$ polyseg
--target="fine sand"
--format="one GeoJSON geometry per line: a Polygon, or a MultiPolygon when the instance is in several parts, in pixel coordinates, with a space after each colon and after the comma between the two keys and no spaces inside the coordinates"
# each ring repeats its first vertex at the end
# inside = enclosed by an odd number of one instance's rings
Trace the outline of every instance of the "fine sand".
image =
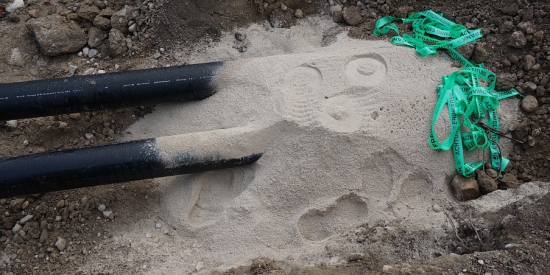
{"type": "MultiPolygon", "coordinates": [[[[289,29],[275,30],[255,24],[244,31],[250,42],[248,52],[240,53],[233,48],[234,38],[229,33],[215,47],[202,49],[190,58],[194,63],[218,60],[240,60],[228,62],[218,73],[216,84],[219,88],[214,96],[199,102],[159,105],[155,111],[129,128],[132,139],[167,136],[224,129],[228,135],[209,143],[209,150],[229,150],[233,148],[253,148],[264,153],[256,164],[246,167],[158,179],[162,195],[162,217],[177,233],[166,249],[181,249],[180,259],[172,253],[157,272],[167,274],[172,271],[208,273],[215,269],[222,270],[258,257],[295,261],[305,265],[328,261],[339,262],[326,250],[340,234],[354,230],[358,225],[397,222],[409,228],[433,232],[433,237],[444,234],[446,216],[433,205],[445,206],[456,203],[447,186],[454,173],[452,153],[430,150],[427,142],[432,114],[437,98],[435,88],[442,76],[457,70],[446,55],[421,57],[412,49],[393,45],[386,41],[366,41],[349,39],[343,32],[330,41],[322,35],[335,31],[329,18],[304,20],[301,25],[289,29]]],[[[540,195],[549,191],[545,185],[531,183],[516,191],[498,191],[471,204],[483,211],[493,211],[505,204],[534,193],[540,195]]],[[[170,155],[181,149],[201,147],[199,134],[182,142],[172,138],[161,146],[170,155]]],[[[517,100],[508,100],[500,113],[504,132],[517,122],[517,100]]],[[[449,118],[442,117],[437,128],[444,135],[449,118]]],[[[467,157],[480,160],[482,154],[474,153],[467,157]]],[[[508,143],[504,139],[501,146],[506,147],[508,143]]]]}

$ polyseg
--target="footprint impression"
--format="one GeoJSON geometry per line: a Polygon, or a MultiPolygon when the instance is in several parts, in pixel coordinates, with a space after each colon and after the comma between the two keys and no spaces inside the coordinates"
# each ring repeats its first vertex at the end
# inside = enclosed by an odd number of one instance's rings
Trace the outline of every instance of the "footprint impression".
{"type": "Polygon", "coordinates": [[[395,215],[400,218],[410,218],[417,215],[425,215],[427,209],[431,208],[432,202],[432,196],[434,192],[434,185],[429,175],[422,171],[415,171],[404,176],[403,179],[400,183],[398,193],[396,197],[391,203],[392,209],[395,215]]]}
{"type": "Polygon", "coordinates": [[[361,224],[366,220],[368,213],[367,203],[360,197],[354,193],[350,193],[339,198],[325,209],[311,209],[299,218],[298,225],[298,230],[300,234],[305,240],[315,242],[325,240],[331,236],[345,231],[361,224]]]}
{"type": "Polygon", "coordinates": [[[231,206],[236,198],[247,188],[249,183],[253,180],[255,172],[254,167],[247,167],[245,168],[236,168],[202,173],[188,177],[187,183],[179,185],[182,188],[189,188],[189,186],[196,186],[190,195],[191,204],[188,208],[188,221],[190,225],[197,227],[201,227],[213,224],[222,217],[226,208],[231,206]]]}
{"type": "Polygon", "coordinates": [[[387,210],[391,210],[395,216],[405,218],[417,211],[422,211],[431,205],[431,195],[433,192],[433,182],[427,173],[417,169],[411,164],[398,152],[390,148],[374,153],[368,156],[365,163],[361,168],[362,186],[361,191],[366,194],[370,201],[372,201],[372,208],[376,207],[380,211],[387,210]]]}
{"type": "Polygon", "coordinates": [[[343,58],[337,59],[333,58],[321,59],[310,62],[287,72],[284,77],[283,90],[285,98],[286,114],[287,118],[303,126],[320,126],[336,132],[353,132],[362,127],[367,127],[375,121],[378,116],[377,110],[384,104],[376,87],[384,80],[387,73],[387,65],[383,57],[377,54],[367,54],[352,57],[347,59],[343,58]]]}

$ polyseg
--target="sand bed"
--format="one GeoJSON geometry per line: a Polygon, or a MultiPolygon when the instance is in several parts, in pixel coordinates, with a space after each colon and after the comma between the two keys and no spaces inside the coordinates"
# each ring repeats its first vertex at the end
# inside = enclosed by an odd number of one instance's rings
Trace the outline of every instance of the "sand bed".
{"type": "MultiPolygon", "coordinates": [[[[231,138],[215,145],[221,150],[228,147],[254,148],[265,152],[256,164],[247,167],[159,179],[162,191],[163,217],[179,235],[173,247],[183,246],[182,251],[190,261],[185,270],[194,271],[196,261],[207,267],[203,272],[209,272],[214,268],[224,268],[259,257],[267,257],[278,260],[290,259],[307,265],[326,260],[326,247],[342,233],[354,230],[358,225],[397,221],[411,228],[430,231],[435,235],[444,234],[445,215],[433,205],[446,205],[455,201],[446,186],[454,172],[452,153],[430,150],[427,142],[432,114],[437,97],[435,89],[442,75],[456,71],[450,59],[443,54],[426,58],[418,56],[413,49],[395,46],[386,41],[363,41],[348,38],[345,32],[338,35],[335,43],[323,47],[322,33],[333,27],[326,19],[312,19],[294,28],[274,31],[261,30],[262,26],[255,25],[245,30],[251,43],[248,53],[237,55],[229,33],[216,47],[201,50],[191,58],[195,62],[242,59],[228,62],[219,72],[216,81],[219,88],[217,94],[200,102],[162,105],[129,129],[133,139],[164,136],[225,129],[231,138]]],[[[533,184],[524,193],[500,192],[475,203],[494,210],[503,196],[510,200],[519,200],[528,194],[548,192],[546,187],[533,184]]],[[[510,100],[500,113],[504,130],[517,122],[517,102],[510,100]]],[[[448,119],[442,118],[439,129],[443,134],[448,119]]],[[[479,158],[479,152],[468,157],[479,158]]]]}

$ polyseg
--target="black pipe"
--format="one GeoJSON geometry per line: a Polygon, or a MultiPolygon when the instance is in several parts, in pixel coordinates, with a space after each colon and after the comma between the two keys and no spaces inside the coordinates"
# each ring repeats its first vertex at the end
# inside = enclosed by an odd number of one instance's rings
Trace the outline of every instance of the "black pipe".
{"type": "Polygon", "coordinates": [[[7,120],[45,116],[99,110],[109,108],[115,108],[157,104],[164,102],[177,100],[186,101],[203,99],[215,93],[215,88],[212,82],[218,68],[222,66],[222,62],[200,64],[130,71],[124,72],[50,79],[15,83],[0,84],[0,120],[7,120]]]}
{"type": "MultiPolygon", "coordinates": [[[[252,164],[262,156],[261,152],[250,153],[250,150],[240,150],[237,154],[235,148],[229,146],[228,150],[212,148],[217,144],[207,144],[206,149],[200,149],[205,144],[184,144],[185,150],[167,154],[165,145],[159,145],[159,140],[164,138],[155,138],[108,145],[6,158],[0,160],[0,198],[85,187],[183,174],[236,167],[252,164]]],[[[184,143],[194,140],[200,143],[200,138],[194,134],[180,140],[184,143]]],[[[173,136],[171,140],[178,140],[178,136],[173,136]]],[[[179,143],[178,148],[183,147],[179,143]]]]}

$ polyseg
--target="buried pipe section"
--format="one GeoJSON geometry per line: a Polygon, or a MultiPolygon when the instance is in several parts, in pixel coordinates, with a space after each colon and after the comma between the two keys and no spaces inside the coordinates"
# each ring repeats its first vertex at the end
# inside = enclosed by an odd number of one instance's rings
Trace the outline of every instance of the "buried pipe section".
{"type": "Polygon", "coordinates": [[[234,135],[235,131],[231,129],[139,140],[115,144],[77,149],[13,157],[0,159],[0,198],[101,185],[191,173],[244,166],[254,163],[261,157],[263,152],[259,149],[252,146],[248,148],[243,147],[247,142],[232,145],[231,141],[238,137],[234,135]]]}
{"type": "Polygon", "coordinates": [[[9,120],[98,110],[110,108],[115,108],[157,104],[162,102],[201,100],[215,93],[215,87],[213,83],[217,70],[225,63],[221,62],[208,63],[111,73],[83,76],[79,76],[23,82],[0,84],[0,120],[9,120]]]}

